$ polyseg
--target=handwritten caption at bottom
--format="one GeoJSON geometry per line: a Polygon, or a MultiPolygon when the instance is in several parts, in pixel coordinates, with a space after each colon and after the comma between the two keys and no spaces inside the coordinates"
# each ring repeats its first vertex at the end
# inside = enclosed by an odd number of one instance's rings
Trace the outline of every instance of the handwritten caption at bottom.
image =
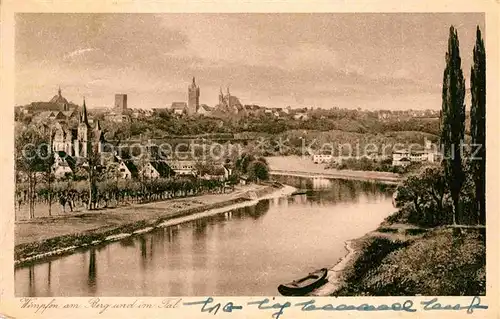
{"type": "Polygon", "coordinates": [[[99,298],[90,298],[87,303],[63,303],[55,298],[53,298],[47,302],[45,300],[41,302],[36,298],[21,298],[20,300],[22,309],[31,309],[36,313],[42,314],[49,309],[96,309],[100,315],[111,309],[160,309],[179,308],[182,304],[182,298],[166,298],[157,303],[152,303],[148,301],[144,301],[140,299],[136,299],[132,302],[114,303],[104,302],[99,298]]]}

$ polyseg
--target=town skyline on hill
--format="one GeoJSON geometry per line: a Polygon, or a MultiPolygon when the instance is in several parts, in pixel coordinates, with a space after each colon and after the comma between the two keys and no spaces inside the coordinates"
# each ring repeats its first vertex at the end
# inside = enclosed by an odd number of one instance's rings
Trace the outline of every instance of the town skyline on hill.
{"type": "Polygon", "coordinates": [[[449,26],[453,24],[458,28],[464,76],[469,77],[476,25],[484,30],[484,14],[477,13],[401,14],[161,14],[22,14],[16,15],[16,105],[28,104],[34,101],[48,101],[60,85],[67,100],[80,105],[85,95],[88,107],[112,107],[115,93],[128,94],[130,108],[167,108],[174,102],[187,100],[187,86],[194,75],[200,88],[200,104],[217,105],[220,88],[224,90],[228,87],[245,104],[256,104],[267,107],[290,107],[386,109],[390,110],[413,109],[441,109],[442,73],[449,26]]]}

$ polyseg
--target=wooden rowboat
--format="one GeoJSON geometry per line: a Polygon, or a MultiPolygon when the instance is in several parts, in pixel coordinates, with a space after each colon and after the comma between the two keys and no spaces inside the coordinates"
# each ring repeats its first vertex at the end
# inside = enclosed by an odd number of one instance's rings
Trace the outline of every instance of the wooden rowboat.
{"type": "Polygon", "coordinates": [[[305,277],[292,282],[280,285],[278,288],[279,293],[284,296],[299,296],[304,295],[310,292],[316,288],[320,286],[325,282],[328,272],[326,268],[321,269],[311,273],[305,277]]]}
{"type": "Polygon", "coordinates": [[[291,195],[292,196],[298,195],[302,195],[307,194],[307,190],[298,190],[294,191],[291,195]]]}

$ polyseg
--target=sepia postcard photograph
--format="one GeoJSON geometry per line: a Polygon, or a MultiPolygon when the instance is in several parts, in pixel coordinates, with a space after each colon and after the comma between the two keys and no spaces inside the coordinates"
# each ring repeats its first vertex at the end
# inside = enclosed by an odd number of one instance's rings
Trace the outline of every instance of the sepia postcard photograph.
{"type": "MultiPolygon", "coordinates": [[[[496,124],[498,101],[498,31],[489,27],[485,10],[446,12],[229,12],[118,12],[21,11],[12,13],[12,99],[1,106],[13,116],[1,119],[11,130],[9,159],[11,176],[5,176],[2,200],[10,204],[8,232],[12,231],[11,253],[4,257],[13,268],[1,278],[12,277],[12,292],[18,307],[40,316],[64,307],[60,297],[81,297],[72,307],[97,309],[92,316],[111,315],[111,308],[148,308],[142,298],[158,297],[164,308],[187,308],[212,315],[254,309],[274,309],[258,317],[287,318],[286,307],[301,310],[387,310],[407,312],[435,309],[434,316],[453,315],[451,310],[480,316],[493,309],[498,277],[486,271],[488,249],[489,271],[498,272],[498,245],[498,216],[498,207],[490,204],[497,181],[492,170],[496,124]],[[105,304],[105,297],[128,297],[127,304],[105,304]],[[363,297],[404,297],[367,303],[363,297]]],[[[2,311],[0,319],[16,316],[2,311]]]]}

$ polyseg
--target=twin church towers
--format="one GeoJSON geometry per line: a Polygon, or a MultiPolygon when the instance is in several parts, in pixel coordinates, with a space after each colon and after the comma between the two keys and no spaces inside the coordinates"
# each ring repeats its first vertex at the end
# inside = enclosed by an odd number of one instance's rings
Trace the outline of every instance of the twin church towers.
{"type": "MultiPolygon", "coordinates": [[[[186,114],[191,115],[199,113],[203,113],[205,110],[200,110],[200,89],[196,82],[195,77],[193,77],[192,82],[188,88],[188,101],[186,110],[186,114]]],[[[242,106],[239,100],[236,96],[232,96],[229,92],[229,88],[227,88],[227,95],[223,95],[222,87],[219,96],[219,102],[216,108],[224,111],[225,112],[229,111],[231,112],[235,111],[237,112],[242,106]]],[[[205,104],[202,108],[207,107],[205,104]]]]}

